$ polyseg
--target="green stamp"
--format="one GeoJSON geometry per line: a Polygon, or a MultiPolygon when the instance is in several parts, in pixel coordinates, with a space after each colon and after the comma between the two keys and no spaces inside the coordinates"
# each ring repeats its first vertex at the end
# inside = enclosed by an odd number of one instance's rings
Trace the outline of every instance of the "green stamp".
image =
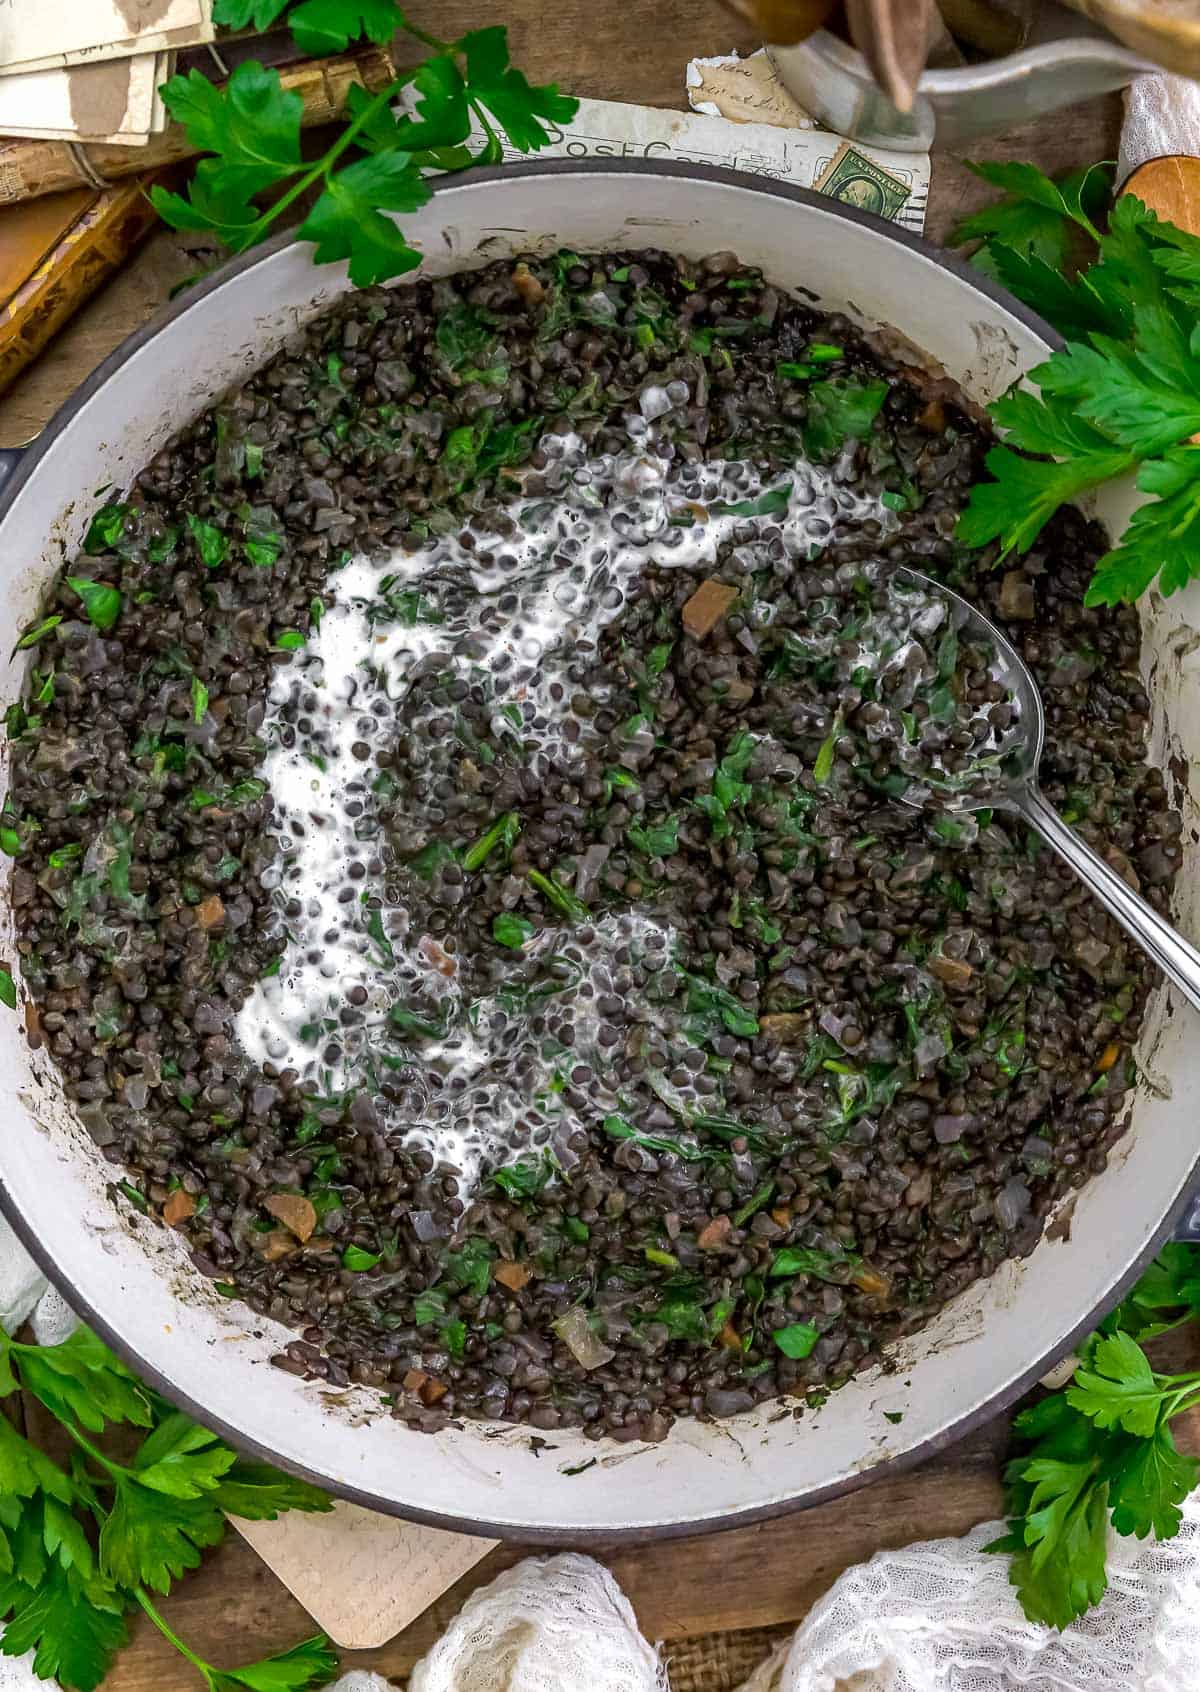
{"type": "Polygon", "coordinates": [[[856,149],[851,142],[844,142],[813,185],[815,190],[851,206],[889,220],[896,220],[912,191],[910,186],[856,149]]]}

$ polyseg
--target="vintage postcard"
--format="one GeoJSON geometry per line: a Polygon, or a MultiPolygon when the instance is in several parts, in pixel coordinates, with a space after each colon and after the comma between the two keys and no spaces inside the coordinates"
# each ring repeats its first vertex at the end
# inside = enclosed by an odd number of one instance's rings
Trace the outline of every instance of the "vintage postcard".
{"type": "Polygon", "coordinates": [[[878,175],[873,181],[877,203],[866,204],[869,188],[859,182],[848,162],[842,138],[817,128],[792,128],[763,123],[736,122],[703,114],[583,99],[576,118],[539,156],[587,157],[689,161],[765,177],[831,193],[849,203],[859,204],[918,234],[923,230],[929,182],[929,155],[856,147],[856,152],[878,175]]]}
{"type": "Polygon", "coordinates": [[[686,67],[686,87],[689,104],[696,112],[744,123],[766,123],[778,126],[801,128],[816,128],[816,121],[784,86],[774,63],[764,49],[743,58],[736,54],[694,59],[686,67]]]}
{"type": "Polygon", "coordinates": [[[161,109],[156,88],[169,72],[170,55],[163,52],[0,78],[0,134],[45,139],[67,139],[110,144],[145,145],[154,129],[156,116],[161,109]]]}
{"type": "Polygon", "coordinates": [[[0,0],[0,76],[160,51],[214,40],[211,0],[67,0],[0,0]]]}

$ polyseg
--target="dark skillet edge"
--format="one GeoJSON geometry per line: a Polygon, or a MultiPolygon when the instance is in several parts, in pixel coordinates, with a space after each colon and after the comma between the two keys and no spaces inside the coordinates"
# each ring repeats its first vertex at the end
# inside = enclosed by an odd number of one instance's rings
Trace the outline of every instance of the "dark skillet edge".
{"type": "Polygon", "coordinates": [[[14,473],[20,464],[24,449],[20,447],[0,447],[0,490],[14,473]]]}
{"type": "MultiPolygon", "coordinates": [[[[346,1482],[334,1482],[313,1468],[283,1459],[269,1447],[218,1419],[124,1342],[85,1296],[69,1285],[59,1287],[71,1305],[120,1357],[166,1398],[240,1450],[285,1469],[338,1497],[375,1511],[434,1528],[539,1547],[559,1547],[566,1543],[600,1549],[691,1537],[753,1525],[847,1495],[875,1479],[904,1472],[958,1443],[1020,1397],[1077,1344],[1127,1291],[1192,1208],[1200,1176],[1199,1154],[1190,1178],[1145,1247],[1102,1299],[1047,1353],[953,1425],[903,1453],[881,1459],[846,1478],[793,1497],[708,1518],[623,1529],[522,1527],[407,1507],[346,1482]]],[[[716,167],[644,161],[536,160],[470,171],[438,184],[434,191],[451,195],[456,188],[526,176],[641,175],[714,182],[812,208],[867,229],[926,258],[1002,308],[1054,349],[1064,344],[1061,337],[1033,311],[961,260],[880,218],[807,190],[716,167]]],[[[57,412],[23,456],[0,490],[0,520],[72,417],[125,361],[198,300],[290,244],[295,234],[288,230],[224,266],[166,307],[110,353],[57,412]]],[[[0,1210],[48,1278],[58,1286],[57,1271],[0,1177],[0,1210]]]]}

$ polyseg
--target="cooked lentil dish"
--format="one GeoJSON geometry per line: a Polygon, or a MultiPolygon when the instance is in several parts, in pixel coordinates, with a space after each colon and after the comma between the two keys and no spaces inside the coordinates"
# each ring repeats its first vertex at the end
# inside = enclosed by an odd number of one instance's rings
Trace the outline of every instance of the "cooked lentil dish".
{"type": "Polygon", "coordinates": [[[721,252],[697,263],[648,252],[542,258],[348,298],[167,445],[120,498],[109,498],[32,629],[27,695],[8,715],[13,770],[4,824],[30,1037],[49,1048],[91,1137],[114,1167],[114,1194],[185,1233],[195,1266],[221,1293],[298,1330],[275,1363],[306,1377],[378,1387],[414,1427],[478,1417],[660,1440],[678,1416],[722,1416],[837,1385],[1006,1258],[1031,1251],[1055,1202],[1102,1169],[1119,1134],[1151,966],[1056,858],[1009,813],[977,808],[1013,712],[982,651],[957,638],[945,604],[896,572],[905,565],[953,585],[1008,629],[1046,697],[1046,795],[1164,910],[1179,857],[1180,822],[1146,753],[1135,611],[1085,610],[1082,595],[1104,536],[1067,510],[1018,565],[955,543],[955,519],[988,442],[948,389],[721,252]]]}

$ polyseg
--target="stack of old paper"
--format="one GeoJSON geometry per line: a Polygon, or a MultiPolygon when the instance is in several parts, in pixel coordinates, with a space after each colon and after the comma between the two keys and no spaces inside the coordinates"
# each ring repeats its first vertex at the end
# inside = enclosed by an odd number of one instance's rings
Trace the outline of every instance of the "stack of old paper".
{"type": "Polygon", "coordinates": [[[0,135],[134,146],[143,145],[166,127],[167,118],[158,89],[171,73],[175,49],[213,41],[212,0],[49,0],[0,0],[0,135]]]}

